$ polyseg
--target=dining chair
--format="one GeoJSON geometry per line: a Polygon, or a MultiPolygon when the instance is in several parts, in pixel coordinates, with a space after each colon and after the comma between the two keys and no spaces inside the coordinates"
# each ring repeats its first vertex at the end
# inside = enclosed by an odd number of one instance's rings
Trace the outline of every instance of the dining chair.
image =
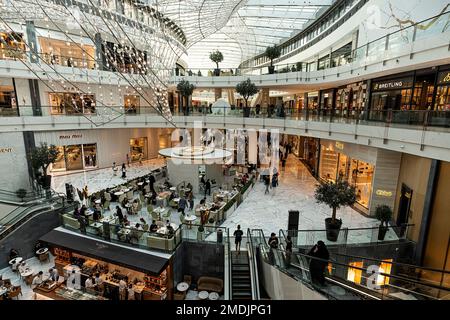
{"type": "Polygon", "coordinates": [[[13,286],[11,290],[10,290],[8,295],[9,295],[10,298],[12,298],[16,297],[18,301],[18,299],[19,293],[22,297],[23,296],[20,284],[19,286],[13,286]]]}

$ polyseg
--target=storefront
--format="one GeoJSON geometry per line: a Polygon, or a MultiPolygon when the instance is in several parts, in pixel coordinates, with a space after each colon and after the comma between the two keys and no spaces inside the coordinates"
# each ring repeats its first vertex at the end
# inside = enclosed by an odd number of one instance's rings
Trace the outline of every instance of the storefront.
{"type": "MultiPolygon", "coordinates": [[[[85,291],[85,283],[88,277],[94,277],[98,275],[103,281],[103,286],[90,289],[91,294],[111,300],[120,300],[119,281],[123,280],[134,289],[135,300],[165,300],[172,299],[173,289],[173,273],[169,257],[157,256],[110,243],[58,230],[53,230],[39,239],[48,246],[55,258],[55,267],[66,280],[66,287],[70,287],[76,290],[85,291]]],[[[55,289],[55,292],[47,293],[41,293],[52,297],[58,297],[66,298],[63,290],[55,289]]]]}
{"type": "Polygon", "coordinates": [[[388,110],[410,110],[410,106],[412,98],[413,84],[413,74],[412,74],[390,79],[373,81],[371,91],[372,89],[369,120],[384,120],[388,110]]]}
{"type": "Polygon", "coordinates": [[[333,89],[329,90],[325,90],[320,92],[320,115],[324,116],[328,116],[331,115],[333,106],[334,105],[335,95],[335,91],[336,90],[333,89]]]}
{"type": "Polygon", "coordinates": [[[95,95],[91,94],[83,94],[67,92],[62,93],[50,92],[49,95],[49,100],[51,108],[51,114],[65,114],[69,115],[90,114],[94,114],[96,111],[96,104],[95,95]]]}
{"type": "Polygon", "coordinates": [[[367,94],[367,84],[364,82],[358,82],[342,87],[338,88],[336,94],[336,99],[334,115],[344,117],[352,117],[363,112],[367,94]]]}
{"type": "Polygon", "coordinates": [[[97,146],[95,142],[90,144],[78,144],[74,145],[58,146],[59,154],[57,159],[51,168],[51,171],[63,171],[80,170],[92,168],[97,168],[97,146]]]}
{"type": "Polygon", "coordinates": [[[0,81],[0,116],[18,116],[18,112],[16,94],[14,84],[14,79],[1,78],[0,81]]]}
{"type": "Polygon", "coordinates": [[[125,112],[128,113],[135,114],[139,114],[140,112],[140,97],[137,95],[126,95],[124,96],[124,100],[125,112]]]}
{"type": "Polygon", "coordinates": [[[24,50],[25,52],[25,44],[22,33],[12,32],[0,32],[0,60],[11,60],[24,59],[25,57],[24,50]]]}
{"type": "Polygon", "coordinates": [[[450,111],[450,94],[449,90],[450,82],[450,65],[417,70],[415,71],[378,79],[372,80],[371,90],[369,120],[382,121],[389,121],[398,123],[440,125],[445,126],[450,124],[449,116],[447,111],[450,111]],[[435,111],[430,113],[426,116],[426,111],[435,111]]]}
{"type": "Polygon", "coordinates": [[[94,69],[95,67],[95,48],[91,45],[83,44],[82,49],[77,43],[66,41],[47,38],[39,37],[39,42],[41,50],[41,56],[47,64],[55,64],[67,67],[94,69]]]}
{"type": "Polygon", "coordinates": [[[140,138],[134,138],[130,139],[130,156],[131,162],[135,162],[145,160],[147,159],[147,137],[142,137],[140,138]]]}
{"type": "Polygon", "coordinates": [[[45,143],[57,146],[60,151],[57,161],[50,168],[50,172],[82,170],[97,168],[111,167],[114,161],[118,165],[127,162],[127,153],[131,161],[136,161],[157,158],[160,144],[159,136],[162,135],[168,136],[168,130],[164,129],[144,128],[140,129],[103,129],[81,130],[51,131],[34,132],[35,144],[45,143]]]}
{"type": "Polygon", "coordinates": [[[299,143],[298,148],[299,156],[314,176],[316,176],[318,165],[319,148],[320,146],[319,139],[315,138],[301,136],[299,139],[299,143]]]}
{"type": "Polygon", "coordinates": [[[324,139],[320,141],[319,178],[322,181],[330,181],[335,182],[339,179],[347,181],[356,188],[357,204],[355,207],[359,209],[363,212],[373,214],[376,205],[380,204],[386,204],[394,208],[396,190],[400,167],[401,157],[400,153],[364,146],[345,143],[337,141],[332,141],[324,139]],[[392,161],[389,166],[381,164],[376,173],[377,163],[384,160],[392,161]]]}
{"type": "Polygon", "coordinates": [[[439,111],[450,111],[450,69],[440,72],[438,75],[437,87],[435,100],[434,109],[432,110],[439,111]]]}

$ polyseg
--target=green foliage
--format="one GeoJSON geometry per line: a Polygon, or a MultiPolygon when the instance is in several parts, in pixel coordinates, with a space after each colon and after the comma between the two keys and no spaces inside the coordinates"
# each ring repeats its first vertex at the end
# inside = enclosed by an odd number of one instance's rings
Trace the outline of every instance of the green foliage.
{"type": "Polygon", "coordinates": [[[23,200],[26,196],[27,192],[25,189],[21,188],[17,190],[16,189],[16,194],[18,198],[20,198],[23,202],[23,200]]]}
{"type": "Polygon", "coordinates": [[[195,88],[195,86],[194,85],[189,83],[189,81],[183,80],[177,84],[177,89],[180,93],[182,96],[187,97],[191,96],[195,88]]]}
{"type": "Polygon", "coordinates": [[[301,62],[297,62],[296,65],[296,69],[297,71],[301,71],[302,69],[302,63],[301,62]]]}
{"type": "Polygon", "coordinates": [[[211,217],[208,219],[208,221],[211,225],[212,224],[215,222],[215,219],[211,217]]]}
{"type": "Polygon", "coordinates": [[[274,46],[270,46],[266,48],[265,54],[271,61],[271,65],[270,63],[271,67],[273,63],[273,60],[279,57],[280,57],[281,53],[281,48],[275,45],[274,46]]]}
{"type": "Polygon", "coordinates": [[[391,220],[392,214],[392,210],[389,206],[385,205],[378,205],[376,208],[375,215],[378,220],[381,221],[381,224],[385,223],[387,227],[388,222],[391,220]]]}
{"type": "Polygon", "coordinates": [[[53,164],[56,160],[60,152],[56,146],[52,145],[48,146],[47,143],[41,143],[40,146],[33,149],[30,155],[31,157],[31,162],[34,169],[37,170],[42,169],[44,176],[48,175],[47,174],[47,170],[50,164],[53,164]]]}
{"type": "Polygon", "coordinates": [[[327,182],[318,186],[315,191],[315,198],[318,203],[324,203],[333,209],[333,214],[332,218],[334,222],[336,219],[336,210],[343,206],[348,206],[352,205],[356,202],[356,198],[355,187],[351,186],[347,181],[339,180],[336,183],[332,182],[327,182]]]}
{"type": "Polygon", "coordinates": [[[219,67],[218,63],[222,62],[224,58],[222,53],[218,50],[215,51],[210,53],[210,60],[216,63],[217,69],[219,69],[219,67]]]}
{"type": "Polygon", "coordinates": [[[199,69],[197,75],[200,76],[202,76],[202,74],[200,70],[199,69]]]}
{"type": "Polygon", "coordinates": [[[200,225],[198,228],[198,232],[204,232],[204,228],[203,225],[200,225]]]}
{"type": "Polygon", "coordinates": [[[258,90],[254,83],[253,84],[249,78],[248,79],[236,85],[236,92],[237,92],[244,98],[246,106],[247,108],[248,100],[249,98],[254,95],[258,92],[258,90]]]}

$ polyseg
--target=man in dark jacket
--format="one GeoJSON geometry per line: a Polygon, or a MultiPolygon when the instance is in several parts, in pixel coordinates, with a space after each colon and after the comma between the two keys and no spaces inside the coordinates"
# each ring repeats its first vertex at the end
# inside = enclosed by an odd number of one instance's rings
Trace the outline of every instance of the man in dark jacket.
{"type": "Polygon", "coordinates": [[[324,287],[325,283],[325,275],[324,277],[325,268],[327,267],[329,258],[329,253],[323,241],[319,240],[317,243],[308,253],[309,256],[313,257],[310,262],[310,273],[312,282],[317,284],[317,283],[324,287]]]}

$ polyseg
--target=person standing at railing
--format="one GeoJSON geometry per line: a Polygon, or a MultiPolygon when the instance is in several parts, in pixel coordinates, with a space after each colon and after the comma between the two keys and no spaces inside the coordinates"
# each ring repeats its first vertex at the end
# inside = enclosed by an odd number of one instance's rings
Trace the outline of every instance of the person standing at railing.
{"type": "Polygon", "coordinates": [[[310,262],[310,272],[311,280],[313,284],[318,284],[324,287],[325,283],[325,274],[324,276],[325,269],[328,265],[327,260],[329,260],[329,253],[324,242],[319,240],[315,246],[309,251],[307,255],[313,257],[310,262]]]}

